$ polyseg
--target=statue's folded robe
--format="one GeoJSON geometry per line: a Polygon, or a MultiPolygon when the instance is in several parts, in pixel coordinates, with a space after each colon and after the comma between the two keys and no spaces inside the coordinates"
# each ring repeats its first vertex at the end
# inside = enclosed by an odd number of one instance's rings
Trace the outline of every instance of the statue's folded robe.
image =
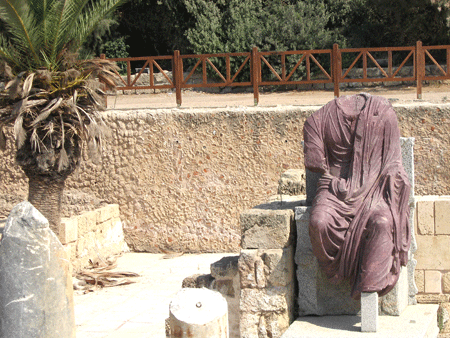
{"type": "Polygon", "coordinates": [[[410,191],[410,184],[402,164],[400,144],[400,135],[396,114],[391,105],[386,99],[366,94],[360,94],[365,100],[365,104],[358,116],[350,111],[352,102],[356,102],[356,96],[335,99],[309,117],[304,125],[305,157],[305,167],[313,171],[324,173],[320,179],[311,214],[310,235],[314,252],[322,269],[331,280],[339,281],[348,278],[352,286],[352,297],[358,300],[361,292],[378,292],[380,296],[390,291],[398,280],[401,266],[407,265],[410,242],[409,209],[408,202],[410,191]]]}

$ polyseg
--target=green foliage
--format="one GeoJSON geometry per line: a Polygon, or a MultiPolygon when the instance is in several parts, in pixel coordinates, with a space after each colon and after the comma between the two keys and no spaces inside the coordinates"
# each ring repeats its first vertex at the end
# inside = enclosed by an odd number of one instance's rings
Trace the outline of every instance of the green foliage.
{"type": "Polygon", "coordinates": [[[55,70],[65,68],[62,59],[66,53],[77,52],[85,41],[97,26],[100,21],[117,9],[124,0],[6,0],[0,0],[0,19],[4,24],[6,31],[0,32],[0,57],[4,60],[16,71],[39,69],[43,67],[49,70],[55,70]]]}
{"type": "Polygon", "coordinates": [[[183,53],[188,53],[192,51],[189,46],[189,42],[186,39],[184,33],[193,24],[194,19],[187,11],[182,1],[176,0],[134,0],[127,3],[121,8],[120,23],[118,30],[122,36],[127,36],[127,42],[130,46],[129,52],[133,56],[166,55],[171,55],[176,48],[183,53]]]}
{"type": "Polygon", "coordinates": [[[120,37],[115,29],[118,25],[118,21],[111,15],[110,17],[102,19],[93,31],[88,37],[83,44],[79,52],[80,57],[85,59],[90,58],[97,57],[104,52],[106,42],[113,41],[120,37]]]}
{"type": "MultiPolygon", "coordinates": [[[[127,49],[130,47],[125,43],[125,37],[122,36],[122,37],[112,40],[107,41],[104,45],[104,52],[107,58],[125,58],[129,56],[127,49]]],[[[126,62],[117,62],[118,67],[120,68],[120,72],[122,73],[126,73],[126,62]]]]}
{"type": "Polygon", "coordinates": [[[344,29],[344,33],[347,37],[351,46],[356,47],[409,46],[415,45],[416,41],[421,40],[425,45],[450,44],[449,33],[449,29],[447,23],[449,12],[448,6],[442,6],[437,2],[433,2],[430,0],[399,0],[395,1],[387,0],[352,0],[349,4],[346,14],[342,21],[344,29]]]}
{"type": "MultiPolygon", "coordinates": [[[[182,0],[187,10],[195,19],[195,25],[187,30],[186,37],[195,53],[249,52],[254,46],[263,51],[279,51],[329,48],[341,39],[340,35],[328,26],[332,16],[323,0],[284,1],[266,0],[217,0],[213,1],[203,0],[182,0]]],[[[270,62],[280,74],[281,59],[275,57],[270,62]]],[[[287,66],[290,70],[298,61],[298,57],[289,57],[287,61],[287,66]]],[[[224,60],[216,60],[219,69],[224,69],[224,60]]],[[[263,73],[270,77],[273,75],[266,68],[263,73]]],[[[232,71],[236,71],[240,64],[232,65],[232,71]]]]}

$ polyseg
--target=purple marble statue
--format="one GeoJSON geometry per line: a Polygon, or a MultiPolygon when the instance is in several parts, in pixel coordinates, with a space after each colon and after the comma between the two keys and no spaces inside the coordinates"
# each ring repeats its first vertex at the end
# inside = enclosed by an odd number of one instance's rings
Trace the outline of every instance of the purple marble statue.
{"type": "Polygon", "coordinates": [[[352,298],[359,299],[361,292],[377,292],[381,296],[390,291],[397,282],[401,267],[407,264],[410,241],[409,210],[408,201],[410,189],[410,184],[402,164],[400,144],[400,135],[396,114],[388,100],[367,94],[360,94],[335,99],[310,116],[305,122],[304,131],[305,153],[305,167],[312,171],[322,173],[312,207],[309,229],[314,254],[317,258],[322,269],[331,281],[349,280],[352,287],[352,298]]]}

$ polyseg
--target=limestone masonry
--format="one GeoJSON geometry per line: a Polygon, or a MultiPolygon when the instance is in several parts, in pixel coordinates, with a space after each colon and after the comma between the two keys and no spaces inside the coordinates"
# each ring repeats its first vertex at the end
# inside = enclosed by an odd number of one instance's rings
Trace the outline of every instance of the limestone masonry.
{"type": "MultiPolygon", "coordinates": [[[[276,194],[281,174],[289,169],[303,169],[302,130],[305,118],[320,107],[245,107],[189,110],[183,109],[124,111],[109,111],[105,113],[107,124],[113,129],[112,138],[106,142],[101,164],[97,165],[85,160],[79,169],[67,180],[66,191],[70,196],[90,196],[90,200],[82,197],[87,211],[96,209],[98,200],[105,204],[118,204],[127,242],[131,250],[152,252],[171,251],[198,252],[238,252],[240,244],[239,216],[242,212],[266,201],[269,196],[276,194]]],[[[450,168],[450,105],[394,106],[398,115],[402,137],[415,137],[415,195],[450,195],[450,168]]],[[[14,145],[10,140],[0,162],[0,217],[6,217],[14,205],[27,197],[27,186],[25,177],[14,161],[14,145]]]]}

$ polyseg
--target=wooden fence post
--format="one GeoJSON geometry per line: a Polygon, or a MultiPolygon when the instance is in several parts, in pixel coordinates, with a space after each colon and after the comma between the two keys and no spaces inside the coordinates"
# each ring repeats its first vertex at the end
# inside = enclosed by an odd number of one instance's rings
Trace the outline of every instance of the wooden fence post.
{"type": "Polygon", "coordinates": [[[260,62],[258,54],[258,49],[257,47],[253,47],[251,57],[251,79],[253,87],[254,97],[254,105],[257,106],[259,102],[259,89],[258,85],[259,81],[259,62],[260,62]]]}
{"type": "Polygon", "coordinates": [[[180,55],[180,51],[175,49],[174,53],[173,62],[173,71],[172,78],[175,86],[176,94],[176,102],[178,107],[180,107],[182,103],[182,99],[181,88],[183,75],[182,72],[182,66],[181,62],[182,62],[180,55]]]}
{"type": "Polygon", "coordinates": [[[333,43],[332,60],[332,77],[334,85],[334,96],[335,98],[339,97],[339,84],[340,76],[342,71],[341,54],[339,50],[339,46],[336,42],[334,45],[333,43]]]}
{"type": "Polygon", "coordinates": [[[416,77],[417,99],[422,99],[422,79],[425,73],[425,61],[424,54],[421,41],[417,41],[416,46],[416,63],[415,67],[416,77]]]}

